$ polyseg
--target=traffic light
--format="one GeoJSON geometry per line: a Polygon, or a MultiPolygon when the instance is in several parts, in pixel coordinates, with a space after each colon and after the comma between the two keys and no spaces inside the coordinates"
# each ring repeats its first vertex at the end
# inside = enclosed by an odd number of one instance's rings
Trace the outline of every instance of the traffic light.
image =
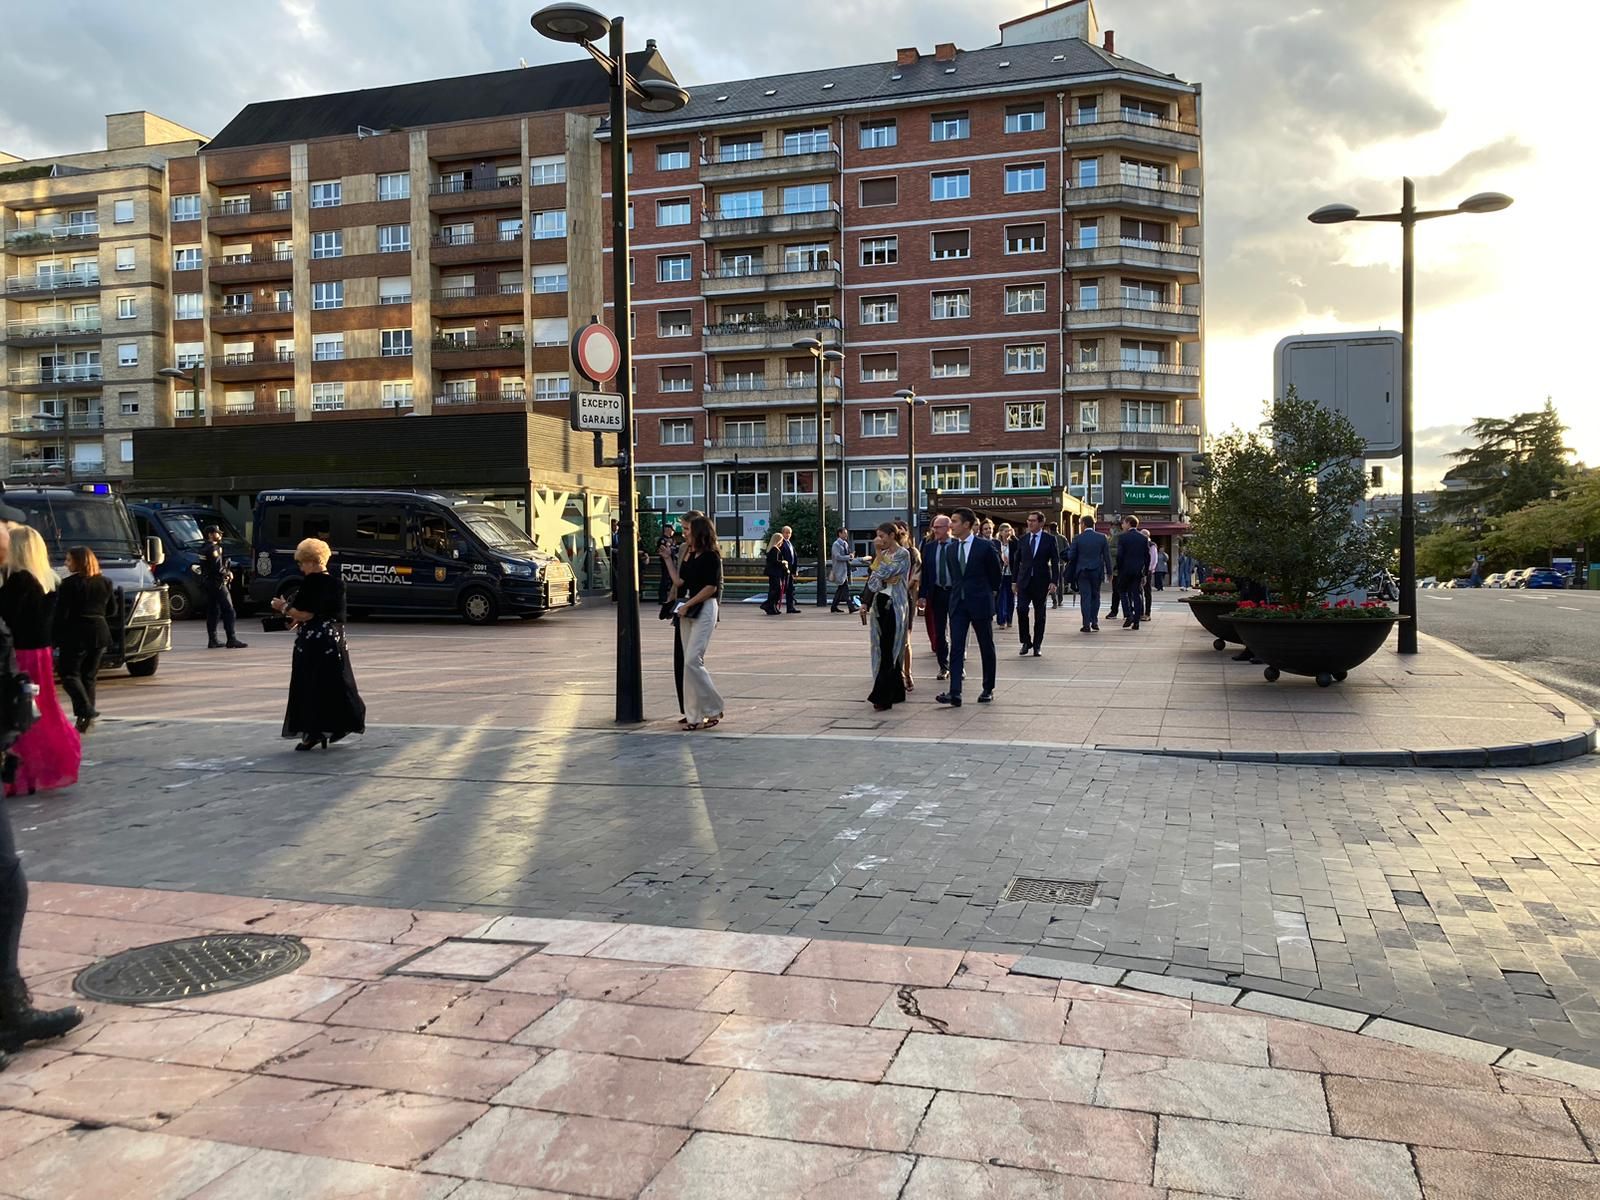
{"type": "Polygon", "coordinates": [[[1204,453],[1197,453],[1189,456],[1193,467],[1193,473],[1196,480],[1201,483],[1209,482],[1212,476],[1212,466],[1211,455],[1204,453]]]}

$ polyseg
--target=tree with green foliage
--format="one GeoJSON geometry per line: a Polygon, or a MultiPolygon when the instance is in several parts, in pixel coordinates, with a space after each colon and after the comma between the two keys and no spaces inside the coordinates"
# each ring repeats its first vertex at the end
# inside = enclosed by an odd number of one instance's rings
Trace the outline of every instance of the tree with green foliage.
{"type": "Polygon", "coordinates": [[[1600,530],[1600,470],[1591,470],[1572,477],[1562,495],[1538,500],[1497,517],[1485,538],[1485,546],[1493,553],[1511,560],[1546,561],[1558,551],[1583,546],[1591,549],[1600,530]]]}
{"type": "Polygon", "coordinates": [[[1458,462],[1446,475],[1446,479],[1464,482],[1465,488],[1444,490],[1439,507],[1443,515],[1460,516],[1480,511],[1488,517],[1496,517],[1545,498],[1565,483],[1571,470],[1568,460],[1573,451],[1563,443],[1566,429],[1548,398],[1542,409],[1505,418],[1477,418],[1465,430],[1477,444],[1449,455],[1458,462]]]}
{"type": "Polygon", "coordinates": [[[1433,576],[1441,581],[1461,577],[1470,572],[1478,550],[1477,544],[1468,530],[1454,526],[1445,526],[1417,542],[1417,571],[1421,577],[1433,576]]]}
{"type": "MultiPolygon", "coordinates": [[[[781,507],[774,528],[791,527],[796,554],[801,563],[816,561],[819,550],[817,543],[817,508],[814,500],[797,498],[788,501],[781,507]]],[[[837,511],[830,506],[825,506],[827,544],[831,544],[835,531],[841,527],[837,511]]]]}

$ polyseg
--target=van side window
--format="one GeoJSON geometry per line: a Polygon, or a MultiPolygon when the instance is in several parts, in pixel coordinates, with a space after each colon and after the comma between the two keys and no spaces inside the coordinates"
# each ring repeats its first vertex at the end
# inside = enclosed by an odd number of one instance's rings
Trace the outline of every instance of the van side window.
{"type": "Polygon", "coordinates": [[[354,544],[357,549],[390,549],[399,550],[403,548],[403,526],[400,516],[394,513],[369,513],[356,514],[354,530],[354,544]]]}
{"type": "Polygon", "coordinates": [[[319,513],[308,512],[302,517],[301,539],[314,537],[331,542],[332,521],[331,515],[325,512],[319,513]]]}
{"type": "Polygon", "coordinates": [[[447,557],[451,554],[452,544],[450,528],[447,522],[441,517],[430,515],[420,515],[418,519],[418,539],[419,549],[424,552],[447,557]]]}
{"type": "Polygon", "coordinates": [[[285,510],[277,513],[276,537],[280,542],[284,542],[291,538],[293,526],[293,512],[285,510]]]}
{"type": "Polygon", "coordinates": [[[135,519],[139,537],[143,541],[151,537],[156,536],[148,518],[143,515],[135,515],[135,519]]]}

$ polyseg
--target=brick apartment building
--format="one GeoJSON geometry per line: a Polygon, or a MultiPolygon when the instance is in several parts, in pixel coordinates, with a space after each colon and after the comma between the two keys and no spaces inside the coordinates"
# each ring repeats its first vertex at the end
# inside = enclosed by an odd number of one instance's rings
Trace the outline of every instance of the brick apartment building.
{"type": "Polygon", "coordinates": [[[1183,464],[1200,446],[1202,290],[1200,88],[1115,54],[1113,34],[1099,32],[1091,0],[1077,0],[1003,25],[1000,43],[977,51],[901,49],[894,61],[695,87],[686,110],[634,120],[632,194],[640,493],[646,505],[674,512],[712,502],[719,516],[746,513],[746,536],[790,498],[814,495],[817,426],[814,359],[792,343],[814,337],[846,354],[826,380],[827,491],[859,537],[906,508],[908,421],[915,420],[922,492],[979,494],[994,513],[1018,515],[1060,486],[1112,516],[1136,512],[1161,537],[1184,531],[1183,464]],[[928,404],[914,409],[894,394],[909,387],[928,404]]]}

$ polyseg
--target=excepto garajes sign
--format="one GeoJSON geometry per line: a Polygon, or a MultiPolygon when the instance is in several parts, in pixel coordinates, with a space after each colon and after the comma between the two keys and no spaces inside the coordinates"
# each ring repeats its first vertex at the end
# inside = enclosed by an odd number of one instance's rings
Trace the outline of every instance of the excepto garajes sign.
{"type": "Polygon", "coordinates": [[[579,431],[620,432],[624,430],[622,397],[617,393],[576,391],[571,394],[571,406],[570,423],[572,428],[579,431]]]}

